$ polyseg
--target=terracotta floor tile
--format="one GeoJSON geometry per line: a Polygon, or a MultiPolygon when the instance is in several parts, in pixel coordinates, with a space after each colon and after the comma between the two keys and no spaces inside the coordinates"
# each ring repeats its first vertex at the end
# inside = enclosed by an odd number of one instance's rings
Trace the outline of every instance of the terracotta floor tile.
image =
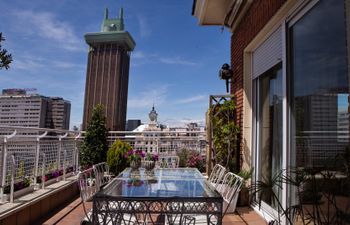
{"type": "MultiPolygon", "coordinates": [[[[55,224],[60,225],[80,225],[80,222],[85,216],[84,210],[79,198],[73,201],[73,202],[63,209],[51,217],[46,219],[46,220],[43,224],[47,225],[51,225],[55,224]]],[[[226,216],[223,219],[223,225],[266,225],[267,223],[252,209],[248,207],[241,207],[236,209],[238,213],[224,215],[226,216]]],[[[92,203],[88,201],[85,205],[88,212],[92,207],[92,203]]]]}

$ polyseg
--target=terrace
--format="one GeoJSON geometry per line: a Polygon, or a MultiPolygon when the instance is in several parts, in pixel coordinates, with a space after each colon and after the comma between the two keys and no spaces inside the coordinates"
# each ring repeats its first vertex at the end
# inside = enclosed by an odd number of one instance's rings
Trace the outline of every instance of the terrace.
{"type": "MultiPolygon", "coordinates": [[[[1,158],[1,168],[0,179],[1,183],[0,196],[0,224],[32,224],[36,223],[51,224],[80,224],[81,219],[85,216],[81,202],[76,182],[79,169],[79,151],[83,136],[77,132],[69,131],[1,126],[0,130],[2,137],[0,142],[1,158]]],[[[110,144],[119,139],[129,143],[133,148],[150,152],[156,152],[161,156],[168,156],[175,155],[177,151],[184,148],[196,151],[201,155],[205,155],[206,143],[206,132],[197,131],[187,132],[162,131],[149,132],[109,132],[108,140],[110,144]]],[[[251,208],[237,208],[237,213],[224,216],[224,224],[263,224],[264,222],[251,208]]],[[[91,208],[90,202],[87,208],[91,208]]]]}

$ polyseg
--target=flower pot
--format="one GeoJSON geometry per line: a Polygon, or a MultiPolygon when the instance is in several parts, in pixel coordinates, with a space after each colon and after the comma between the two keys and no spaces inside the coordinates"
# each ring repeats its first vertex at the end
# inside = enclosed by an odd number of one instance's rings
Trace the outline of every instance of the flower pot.
{"type": "Polygon", "coordinates": [[[144,168],[149,171],[150,170],[154,169],[155,165],[155,162],[150,160],[145,160],[144,163],[144,168]]]}
{"type": "Polygon", "coordinates": [[[242,188],[239,194],[238,206],[248,206],[250,202],[249,195],[249,189],[245,187],[242,187],[242,188]]]}
{"type": "Polygon", "coordinates": [[[132,160],[130,163],[130,167],[134,170],[140,169],[139,168],[141,165],[141,160],[132,160]]]}

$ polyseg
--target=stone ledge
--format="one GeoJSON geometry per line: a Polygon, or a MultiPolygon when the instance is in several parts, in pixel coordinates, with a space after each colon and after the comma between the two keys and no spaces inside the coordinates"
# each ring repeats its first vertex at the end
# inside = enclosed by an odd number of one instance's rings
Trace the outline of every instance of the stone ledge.
{"type": "Polygon", "coordinates": [[[5,203],[0,206],[0,225],[5,224],[32,224],[37,220],[43,217],[51,211],[70,200],[73,195],[77,196],[79,192],[76,183],[76,176],[70,177],[65,181],[60,181],[48,186],[44,189],[40,189],[14,200],[14,203],[5,203]]]}

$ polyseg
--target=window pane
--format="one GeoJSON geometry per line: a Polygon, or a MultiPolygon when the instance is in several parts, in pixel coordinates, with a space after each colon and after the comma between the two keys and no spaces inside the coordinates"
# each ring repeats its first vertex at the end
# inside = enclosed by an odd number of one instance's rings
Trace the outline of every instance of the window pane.
{"type": "MultiPolygon", "coordinates": [[[[260,157],[260,169],[259,167],[260,175],[259,180],[260,180],[267,184],[271,182],[273,177],[280,172],[281,168],[282,154],[282,102],[283,98],[282,93],[282,73],[281,66],[278,65],[259,78],[259,127],[259,131],[260,141],[259,145],[260,157]]],[[[262,200],[273,207],[276,208],[277,199],[270,195],[263,195],[262,200]]],[[[274,190],[280,201],[280,194],[276,186],[274,190]]]]}
{"type": "Polygon", "coordinates": [[[292,111],[292,138],[293,144],[292,149],[296,155],[295,165],[299,167],[305,167],[309,166],[318,167],[329,165],[329,160],[339,154],[344,153],[348,143],[348,138],[349,123],[347,109],[348,104],[347,99],[349,89],[348,84],[347,62],[346,53],[346,36],[344,12],[344,2],[337,0],[326,0],[319,3],[291,28],[292,85],[291,89],[292,111]]]}
{"type": "Polygon", "coordinates": [[[301,203],[303,206],[304,218],[309,218],[316,224],[338,224],[337,221],[344,221],[344,216],[349,216],[349,176],[349,131],[348,96],[349,92],[345,20],[344,1],[338,0],[320,0],[315,6],[290,28],[290,47],[291,73],[289,85],[291,110],[290,118],[291,152],[292,165],[304,173],[296,173],[303,182],[291,187],[293,204],[301,203]],[[314,215],[323,215],[318,217],[314,215]]]}

